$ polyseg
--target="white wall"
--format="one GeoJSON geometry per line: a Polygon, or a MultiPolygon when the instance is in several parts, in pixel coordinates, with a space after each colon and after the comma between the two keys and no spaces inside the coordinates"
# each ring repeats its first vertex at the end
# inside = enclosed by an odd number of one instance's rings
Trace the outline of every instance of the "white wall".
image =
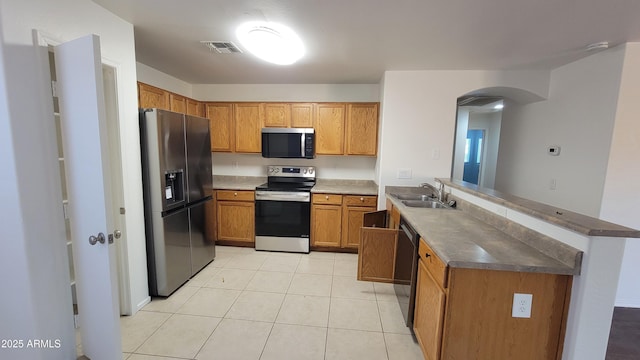
{"type": "Polygon", "coordinates": [[[549,100],[522,106],[507,102],[503,112],[502,131],[500,143],[499,163],[496,178],[496,188],[502,191],[592,216],[597,217],[599,213],[618,96],[624,52],[623,47],[617,47],[552,70],[549,100]],[[561,147],[560,156],[549,156],[545,148],[555,144],[561,147]],[[556,190],[550,190],[551,179],[556,179],[556,190]]]}
{"type": "MultiPolygon", "coordinates": [[[[44,185],[42,189],[33,189],[33,195],[24,189],[24,181],[31,183],[28,178],[29,171],[24,164],[18,164],[18,153],[24,150],[24,145],[33,146],[36,151],[48,146],[36,143],[43,138],[35,134],[32,141],[22,145],[14,141],[15,134],[28,132],[29,128],[18,123],[17,114],[18,110],[10,103],[15,95],[9,97],[11,85],[5,75],[8,71],[4,60],[6,51],[16,51],[6,47],[3,41],[0,45],[0,155],[0,165],[3,170],[3,175],[0,179],[0,216],[3,226],[2,242],[0,240],[0,272],[3,276],[0,282],[3,292],[0,298],[0,306],[2,317],[0,324],[0,339],[57,339],[73,345],[59,351],[48,358],[69,359],[75,356],[72,318],[70,312],[71,296],[68,285],[69,276],[51,276],[51,271],[60,271],[61,264],[65,264],[66,255],[62,250],[64,246],[54,246],[52,241],[59,240],[55,235],[64,230],[56,220],[56,216],[61,216],[61,208],[48,212],[56,200],[55,196],[47,196],[46,191],[51,188],[44,185]],[[46,322],[46,316],[56,319],[55,311],[66,304],[67,314],[53,322],[46,322]],[[43,196],[41,209],[36,208],[37,203],[25,204],[23,199],[43,196]],[[36,228],[31,227],[35,215],[43,226],[36,228]],[[38,279],[45,281],[44,286],[38,287],[38,279]],[[37,252],[37,246],[43,249],[37,252]],[[44,271],[40,275],[37,270],[44,271]],[[53,231],[46,235],[47,230],[53,231]]],[[[46,359],[46,350],[10,350],[2,348],[0,352],[1,358],[46,359]]],[[[4,14],[4,9],[0,6],[0,19],[4,14]]],[[[0,38],[4,38],[2,29],[0,26],[0,38]]],[[[43,165],[40,160],[34,166],[43,165]]]]}
{"type": "Polygon", "coordinates": [[[458,109],[454,144],[455,148],[454,147],[452,178],[462,180],[464,173],[464,159],[466,148],[466,136],[469,125],[469,116],[470,114],[468,109],[460,106],[458,109]]]}
{"type": "Polygon", "coordinates": [[[340,156],[330,156],[320,155],[313,159],[278,159],[262,158],[260,154],[213,153],[213,175],[219,175],[242,176],[267,176],[266,167],[270,165],[315,166],[317,169],[317,178],[325,179],[375,180],[374,179],[376,157],[340,156]]]}
{"type": "MultiPolygon", "coordinates": [[[[17,179],[17,195],[22,208],[23,233],[13,238],[17,247],[23,247],[29,262],[12,270],[8,288],[21,289],[20,283],[31,283],[33,293],[17,293],[34,302],[34,325],[27,328],[31,332],[31,338],[65,338],[60,351],[46,351],[46,359],[69,359],[75,355],[65,237],[60,203],[61,199],[55,141],[46,49],[35,49],[32,30],[37,28],[54,39],[67,41],[92,33],[100,36],[103,57],[115,66],[118,76],[118,97],[123,165],[127,231],[128,266],[130,270],[130,289],[133,308],[148,298],[138,128],[134,39],[132,26],[89,0],[62,0],[54,2],[43,0],[24,0],[20,1],[2,1],[2,46],[5,63],[3,71],[7,89],[12,89],[8,96],[9,120],[12,128],[13,154],[15,169],[4,176],[17,179]],[[69,327],[68,331],[62,331],[59,327],[69,327]]],[[[7,323],[1,325],[20,328],[28,325],[7,323]]],[[[0,299],[2,309],[13,309],[4,304],[5,296],[0,299]]],[[[18,267],[22,255],[18,252],[15,257],[18,267]]]]}
{"type": "Polygon", "coordinates": [[[307,102],[379,102],[380,90],[379,85],[373,84],[217,84],[199,85],[192,85],[193,98],[202,101],[268,101],[307,102]]]}
{"type": "Polygon", "coordinates": [[[186,82],[141,63],[137,62],[136,65],[137,80],[144,83],[175,93],[188,97],[192,97],[192,85],[186,82]]]}
{"type": "MultiPolygon", "coordinates": [[[[640,43],[634,43],[625,45],[624,62],[615,118],[612,141],[605,178],[600,218],[640,230],[640,188],[637,183],[640,175],[640,162],[638,158],[640,151],[640,123],[638,119],[638,99],[640,92],[640,43]]],[[[616,306],[640,307],[640,283],[637,277],[640,267],[638,263],[640,256],[640,239],[627,239],[616,299],[616,306]]]]}
{"type": "Polygon", "coordinates": [[[486,113],[470,113],[469,118],[468,129],[479,129],[484,130],[483,149],[483,154],[479,186],[487,188],[494,188],[495,177],[497,164],[500,138],[502,113],[501,111],[486,113]]]}
{"type": "Polygon", "coordinates": [[[384,77],[384,98],[381,115],[382,126],[381,133],[380,170],[380,188],[379,207],[384,207],[384,185],[414,185],[440,177],[448,178],[451,173],[456,116],[457,98],[463,95],[479,89],[491,87],[523,89],[542,98],[547,97],[549,72],[535,71],[510,72],[488,71],[386,71],[384,77]],[[396,178],[400,168],[412,169],[412,178],[407,180],[396,178]]]}

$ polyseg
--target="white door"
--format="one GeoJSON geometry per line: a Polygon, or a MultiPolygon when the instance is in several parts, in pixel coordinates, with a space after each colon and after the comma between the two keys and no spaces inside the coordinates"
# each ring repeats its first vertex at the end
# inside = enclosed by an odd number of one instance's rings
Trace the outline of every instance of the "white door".
{"type": "Polygon", "coordinates": [[[122,358],[117,283],[117,270],[115,266],[115,246],[110,245],[108,239],[114,229],[110,194],[107,131],[99,36],[90,35],[55,47],[57,86],[62,124],[62,134],[65,154],[72,239],[75,259],[76,285],[82,347],[84,354],[93,360],[122,358]],[[89,240],[98,240],[93,246],[89,240]]]}

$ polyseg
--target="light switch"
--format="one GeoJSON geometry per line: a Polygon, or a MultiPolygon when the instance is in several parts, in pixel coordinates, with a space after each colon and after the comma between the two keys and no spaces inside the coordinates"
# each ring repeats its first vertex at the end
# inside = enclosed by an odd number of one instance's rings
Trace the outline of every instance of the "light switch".
{"type": "Polygon", "coordinates": [[[412,177],[412,169],[408,168],[401,168],[403,169],[398,169],[398,179],[411,179],[412,177]]]}

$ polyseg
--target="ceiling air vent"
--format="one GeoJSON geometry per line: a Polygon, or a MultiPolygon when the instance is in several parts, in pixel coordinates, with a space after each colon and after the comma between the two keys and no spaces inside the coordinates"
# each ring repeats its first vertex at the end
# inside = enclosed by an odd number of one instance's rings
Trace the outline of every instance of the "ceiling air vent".
{"type": "Polygon", "coordinates": [[[221,54],[225,54],[242,53],[242,52],[236,45],[231,42],[225,41],[201,41],[201,43],[208,47],[211,50],[221,54]]]}

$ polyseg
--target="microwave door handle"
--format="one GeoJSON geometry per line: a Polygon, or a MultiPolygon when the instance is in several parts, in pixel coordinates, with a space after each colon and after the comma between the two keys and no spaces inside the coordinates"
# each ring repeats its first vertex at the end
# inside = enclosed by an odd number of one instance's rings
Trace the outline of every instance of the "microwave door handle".
{"type": "Polygon", "coordinates": [[[306,156],[305,149],[305,135],[304,131],[301,135],[301,153],[302,157],[304,157],[306,156]]]}

